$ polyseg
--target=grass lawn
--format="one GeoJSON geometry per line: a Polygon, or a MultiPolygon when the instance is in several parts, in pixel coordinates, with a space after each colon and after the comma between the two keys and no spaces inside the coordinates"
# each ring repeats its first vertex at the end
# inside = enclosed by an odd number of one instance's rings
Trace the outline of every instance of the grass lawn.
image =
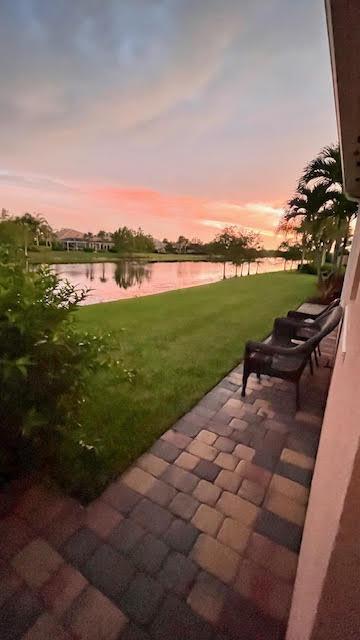
{"type": "Polygon", "coordinates": [[[111,370],[102,372],[92,382],[91,399],[83,415],[84,439],[89,443],[99,441],[100,451],[97,461],[87,471],[74,461],[71,468],[71,483],[85,495],[93,495],[113,476],[122,471],[175,421],[190,408],[230,370],[242,360],[245,341],[249,339],[261,339],[271,330],[274,318],[297,306],[315,291],[315,277],[285,271],[242,278],[235,278],[212,284],[129,300],[88,306],[78,311],[78,320],[84,328],[111,331],[116,338],[124,365],[137,371],[135,383],[115,383],[111,370]]]}
{"type": "Polygon", "coordinates": [[[43,249],[39,251],[30,252],[28,261],[32,264],[58,264],[81,263],[116,262],[123,259],[143,260],[149,262],[201,261],[208,261],[209,257],[205,255],[191,254],[169,254],[147,253],[139,253],[128,255],[109,252],[63,251],[55,251],[43,249]]]}

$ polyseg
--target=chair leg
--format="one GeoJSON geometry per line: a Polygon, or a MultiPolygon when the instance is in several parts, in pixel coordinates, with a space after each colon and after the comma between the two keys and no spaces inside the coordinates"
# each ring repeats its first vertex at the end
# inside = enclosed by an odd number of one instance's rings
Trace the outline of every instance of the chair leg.
{"type": "Polygon", "coordinates": [[[314,374],[313,365],[312,359],[312,355],[310,355],[309,360],[309,364],[311,375],[313,375],[314,374]]]}
{"type": "Polygon", "coordinates": [[[314,355],[316,366],[319,367],[319,362],[317,352],[315,348],[314,353],[314,355]]]}
{"type": "Polygon", "coordinates": [[[249,375],[249,374],[244,365],[243,375],[243,379],[241,395],[243,398],[245,395],[247,382],[249,375]]]}
{"type": "Polygon", "coordinates": [[[298,379],[296,382],[296,410],[298,411],[300,408],[300,382],[298,379]]]}
{"type": "Polygon", "coordinates": [[[320,342],[318,345],[318,353],[321,358],[320,342]]]}
{"type": "Polygon", "coordinates": [[[257,378],[260,383],[261,380],[261,374],[259,373],[255,374],[257,375],[257,378]]]}

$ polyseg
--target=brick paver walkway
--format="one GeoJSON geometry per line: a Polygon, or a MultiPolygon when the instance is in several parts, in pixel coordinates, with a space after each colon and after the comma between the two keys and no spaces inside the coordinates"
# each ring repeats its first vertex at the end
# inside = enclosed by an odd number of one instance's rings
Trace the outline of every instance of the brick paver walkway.
{"type": "Polygon", "coordinates": [[[50,493],[43,486],[14,487],[1,496],[0,547],[0,638],[35,640],[147,640],[272,640],[283,638],[289,609],[308,497],[330,372],[324,365],[334,349],[334,335],[324,342],[320,368],[313,377],[304,374],[302,385],[302,412],[294,413],[294,387],[281,381],[249,379],[247,397],[241,398],[241,365],[233,371],[167,432],[121,477],[107,488],[101,497],[84,509],[74,500],[50,493]]]}

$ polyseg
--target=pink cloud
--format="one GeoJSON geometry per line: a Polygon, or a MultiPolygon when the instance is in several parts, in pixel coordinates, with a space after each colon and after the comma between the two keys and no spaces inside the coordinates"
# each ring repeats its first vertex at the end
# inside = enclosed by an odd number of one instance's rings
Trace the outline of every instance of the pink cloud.
{"type": "Polygon", "coordinates": [[[174,238],[181,234],[209,239],[224,226],[235,225],[256,231],[263,235],[265,244],[272,247],[278,244],[278,239],[275,234],[278,222],[282,212],[282,208],[268,202],[255,202],[217,201],[209,198],[180,194],[166,193],[141,186],[85,185],[75,185],[32,176],[30,184],[28,177],[8,176],[8,182],[3,174],[2,184],[4,199],[2,205],[19,212],[26,210],[42,212],[56,229],[63,226],[93,231],[103,228],[113,230],[122,225],[134,227],[141,226],[147,231],[159,238],[167,237],[174,238]]]}

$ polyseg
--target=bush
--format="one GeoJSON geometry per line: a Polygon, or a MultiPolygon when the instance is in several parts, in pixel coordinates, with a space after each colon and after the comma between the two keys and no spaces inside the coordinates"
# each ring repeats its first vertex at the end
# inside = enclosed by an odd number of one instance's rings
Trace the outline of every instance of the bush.
{"type": "Polygon", "coordinates": [[[85,253],[92,253],[94,252],[94,248],[90,247],[84,247],[83,250],[85,253]]]}
{"type": "Polygon", "coordinates": [[[54,251],[64,251],[66,250],[64,246],[61,242],[55,241],[53,241],[51,249],[54,251]]]}
{"type": "Polygon", "coordinates": [[[317,288],[318,292],[316,296],[310,299],[309,301],[321,304],[328,304],[336,298],[340,297],[341,295],[344,279],[344,274],[331,272],[332,273],[323,274],[318,283],[317,288]]]}
{"type": "MultiPolygon", "coordinates": [[[[298,265],[298,271],[302,273],[314,275],[318,274],[317,273],[317,269],[315,264],[311,262],[310,262],[302,265],[302,266],[298,265]]],[[[321,268],[321,273],[330,273],[332,272],[334,267],[333,264],[329,263],[325,263],[321,268]]]]}
{"type": "Polygon", "coordinates": [[[87,294],[87,290],[78,290],[68,282],[60,280],[48,267],[27,274],[19,261],[15,261],[6,250],[0,248],[0,384],[1,392],[0,415],[0,463],[7,465],[10,470],[22,463],[25,453],[34,466],[47,463],[54,469],[61,467],[61,451],[71,450],[80,464],[90,456],[96,455],[96,445],[85,441],[79,421],[80,409],[86,400],[88,383],[92,375],[102,367],[110,364],[108,357],[110,337],[92,334],[79,330],[73,313],[87,294]]]}
{"type": "Polygon", "coordinates": [[[297,270],[301,273],[313,275],[316,275],[316,268],[314,264],[312,263],[305,263],[302,265],[298,265],[297,270]]]}

